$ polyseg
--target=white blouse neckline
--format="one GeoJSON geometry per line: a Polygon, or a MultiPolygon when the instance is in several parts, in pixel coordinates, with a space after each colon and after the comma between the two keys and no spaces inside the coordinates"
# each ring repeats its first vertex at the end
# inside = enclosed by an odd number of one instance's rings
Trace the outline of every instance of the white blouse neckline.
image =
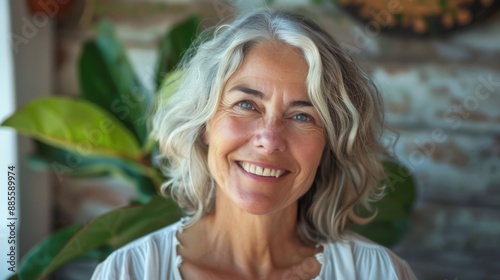
{"type": "MultiPolygon", "coordinates": [[[[177,237],[177,234],[181,234],[185,227],[185,222],[190,218],[186,217],[182,217],[177,224],[173,234],[172,243],[173,250],[171,250],[173,255],[172,256],[175,261],[174,273],[176,278],[180,280],[182,279],[179,269],[183,262],[183,259],[181,255],[179,255],[177,249],[178,247],[183,248],[182,244],[180,242],[177,237]]],[[[324,272],[324,251],[329,246],[325,246],[322,244],[320,244],[315,247],[323,246],[323,252],[315,253],[315,259],[319,262],[321,266],[320,273],[314,278],[311,280],[321,280],[324,272]]]]}

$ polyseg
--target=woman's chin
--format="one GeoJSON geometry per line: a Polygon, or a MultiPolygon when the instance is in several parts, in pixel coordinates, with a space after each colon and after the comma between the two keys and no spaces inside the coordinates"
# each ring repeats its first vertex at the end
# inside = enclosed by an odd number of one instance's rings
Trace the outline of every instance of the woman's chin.
{"type": "Polygon", "coordinates": [[[225,211],[234,211],[238,211],[238,209],[244,212],[254,215],[263,215],[270,214],[279,210],[292,199],[287,193],[280,192],[279,190],[270,188],[263,188],[262,186],[258,186],[246,184],[239,184],[235,181],[230,188],[219,187],[219,191],[215,202],[225,211]]]}
{"type": "Polygon", "coordinates": [[[267,196],[259,195],[247,195],[238,198],[233,203],[241,210],[250,214],[257,215],[264,215],[272,213],[277,210],[278,210],[281,204],[281,201],[278,201],[267,196]]]}

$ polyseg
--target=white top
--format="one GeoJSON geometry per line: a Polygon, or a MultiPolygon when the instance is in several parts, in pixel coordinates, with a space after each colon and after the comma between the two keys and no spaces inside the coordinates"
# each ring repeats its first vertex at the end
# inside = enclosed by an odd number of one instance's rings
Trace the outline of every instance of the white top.
{"type": "MultiPolygon", "coordinates": [[[[177,234],[183,231],[183,220],[180,221],[138,239],[113,252],[106,260],[98,265],[91,280],[110,280],[114,279],[127,280],[149,279],[147,280],[163,279],[182,280],[178,267],[182,264],[182,257],[177,254],[177,246],[181,246],[177,238],[177,234]]],[[[350,279],[382,279],[386,280],[401,279],[416,279],[408,264],[386,248],[370,241],[354,233],[349,233],[346,240],[322,244],[323,252],[316,255],[318,262],[322,264],[320,274],[313,280],[350,279]]]]}

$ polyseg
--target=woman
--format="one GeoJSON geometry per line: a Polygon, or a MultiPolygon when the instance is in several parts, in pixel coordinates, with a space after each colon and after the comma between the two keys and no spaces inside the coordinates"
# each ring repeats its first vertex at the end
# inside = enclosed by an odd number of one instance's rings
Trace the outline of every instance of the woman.
{"type": "Polygon", "coordinates": [[[165,172],[169,179],[163,187],[187,213],[188,218],[144,237],[116,251],[95,270],[94,279],[414,279],[408,265],[388,250],[345,230],[351,223],[366,223],[369,219],[358,216],[354,210],[358,204],[369,208],[369,203],[381,198],[383,190],[380,183],[383,177],[383,168],[377,157],[383,151],[378,142],[383,127],[379,94],[369,80],[326,32],[304,17],[283,12],[255,11],[216,29],[212,37],[206,38],[187,57],[181,68],[184,74],[179,88],[166,105],[162,101],[153,119],[153,133],[158,138],[162,154],[170,160],[165,172]]]}

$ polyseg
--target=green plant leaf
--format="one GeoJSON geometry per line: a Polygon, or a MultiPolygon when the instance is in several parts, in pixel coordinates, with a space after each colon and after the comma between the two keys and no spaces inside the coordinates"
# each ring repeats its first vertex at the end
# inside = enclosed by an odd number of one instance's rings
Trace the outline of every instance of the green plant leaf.
{"type": "MultiPolygon", "coordinates": [[[[400,241],[408,230],[410,224],[413,205],[416,193],[415,183],[411,174],[405,167],[393,162],[384,162],[384,166],[387,174],[387,193],[383,199],[373,204],[373,209],[378,210],[377,215],[372,222],[366,225],[357,225],[353,227],[354,231],[376,242],[385,246],[390,247],[394,245],[400,241]]],[[[359,212],[362,216],[370,216],[371,213],[361,208],[359,212]]]]}
{"type": "Polygon", "coordinates": [[[99,177],[108,176],[115,176],[129,183],[137,188],[138,194],[137,201],[144,203],[150,200],[152,196],[158,194],[161,184],[164,180],[163,175],[154,173],[152,168],[147,165],[121,158],[113,157],[86,156],[73,151],[63,149],[51,146],[39,141],[35,140],[35,152],[29,156],[29,162],[32,167],[39,169],[49,170],[53,172],[58,181],[62,181],[67,176],[79,178],[99,177]]]}
{"type": "Polygon", "coordinates": [[[393,199],[398,200],[404,207],[409,214],[413,207],[413,203],[415,199],[416,193],[416,189],[414,179],[411,172],[405,167],[394,162],[384,161],[384,167],[388,176],[387,177],[387,184],[388,188],[394,190],[388,193],[388,196],[393,199]],[[399,189],[399,192],[394,192],[399,189]]]}
{"type": "Polygon", "coordinates": [[[158,95],[157,97],[159,100],[159,104],[155,104],[160,106],[164,104],[179,87],[183,79],[183,71],[179,70],[175,71],[169,72],[164,78],[164,80],[158,91],[158,95]]]}
{"type": "MultiPolygon", "coordinates": [[[[44,270],[26,279],[41,279],[47,276],[62,265],[81,256],[82,256],[94,249],[109,245],[114,249],[116,249],[140,237],[170,224],[179,219],[180,215],[175,203],[162,197],[156,196],[147,204],[143,205],[126,207],[111,211],[98,217],[81,229],[55,254],[49,263],[45,265],[44,270]]],[[[38,258],[35,254],[34,258],[38,258]]]]}
{"type": "MultiPolygon", "coordinates": [[[[173,93],[177,90],[181,83],[183,78],[183,71],[177,70],[168,73],[165,77],[160,88],[158,89],[154,105],[161,108],[166,103],[173,93]]],[[[155,147],[157,147],[157,141],[150,137],[143,146],[143,154],[150,154],[155,147]]]]}
{"type": "Polygon", "coordinates": [[[4,121],[1,125],[14,128],[19,132],[54,146],[75,151],[81,154],[92,156],[117,156],[132,159],[141,158],[141,150],[136,140],[130,132],[114,117],[93,104],[86,101],[60,97],[48,97],[35,100],[19,110],[4,121]]]}
{"type": "MultiPolygon", "coordinates": [[[[51,262],[52,260],[63,247],[82,226],[83,225],[72,225],[58,230],[47,238],[30,249],[21,261],[18,272],[10,277],[8,280],[31,279],[36,279],[51,262]]],[[[109,246],[106,245],[90,251],[80,256],[78,259],[87,259],[99,261],[99,262],[105,259],[114,250],[109,246]]]]}
{"type": "Polygon", "coordinates": [[[96,39],[85,44],[83,48],[79,63],[80,84],[83,97],[106,110],[122,121],[124,125],[132,131],[142,146],[145,142],[148,135],[146,121],[148,107],[152,98],[152,93],[147,90],[142,84],[136,75],[127,57],[124,47],[117,39],[113,31],[112,24],[107,21],[102,21],[99,25],[96,39]]]}
{"type": "Polygon", "coordinates": [[[171,30],[167,31],[160,43],[159,58],[158,57],[156,76],[156,85],[158,90],[164,80],[165,75],[174,69],[174,68],[180,61],[184,52],[188,49],[191,43],[196,36],[198,27],[200,24],[200,20],[199,16],[193,16],[174,26],[171,30]]]}
{"type": "Polygon", "coordinates": [[[73,225],[57,231],[31,249],[24,257],[20,263],[18,273],[20,279],[36,279],[45,268],[52,260],[55,255],[63,248],[66,243],[81,227],[81,225],[73,225]]]}
{"type": "Polygon", "coordinates": [[[154,180],[148,176],[140,175],[134,177],[134,184],[137,188],[139,194],[137,198],[138,202],[144,203],[144,201],[148,201],[149,200],[154,196],[159,194],[160,193],[160,189],[161,183],[160,184],[156,184],[154,180]]]}
{"type": "Polygon", "coordinates": [[[407,231],[410,224],[410,219],[402,219],[404,220],[384,221],[375,221],[365,226],[356,226],[355,232],[364,236],[377,243],[387,247],[391,247],[398,243],[402,238],[407,231]]]}

